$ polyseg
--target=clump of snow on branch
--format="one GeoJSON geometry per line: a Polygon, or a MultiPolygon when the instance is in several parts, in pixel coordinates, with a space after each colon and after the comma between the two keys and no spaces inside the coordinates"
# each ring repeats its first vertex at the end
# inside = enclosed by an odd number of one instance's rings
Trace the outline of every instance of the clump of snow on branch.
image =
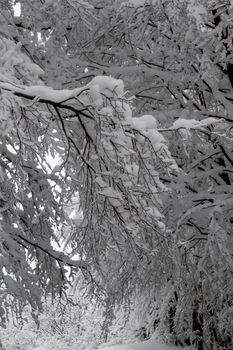
{"type": "Polygon", "coordinates": [[[143,115],[143,116],[135,118],[133,118],[133,125],[134,129],[138,131],[139,135],[137,137],[139,141],[142,135],[147,138],[150,142],[155,152],[157,152],[158,157],[165,163],[167,164],[168,168],[172,171],[178,172],[179,171],[178,167],[176,163],[172,157],[167,145],[167,141],[166,140],[163,136],[157,129],[157,123],[155,118],[151,115],[143,115]]]}
{"type": "Polygon", "coordinates": [[[183,128],[188,130],[191,129],[197,129],[201,130],[205,127],[212,124],[215,124],[220,121],[219,119],[210,117],[199,121],[200,120],[190,119],[186,119],[180,118],[176,120],[173,124],[170,129],[178,130],[179,129],[183,128]]]}

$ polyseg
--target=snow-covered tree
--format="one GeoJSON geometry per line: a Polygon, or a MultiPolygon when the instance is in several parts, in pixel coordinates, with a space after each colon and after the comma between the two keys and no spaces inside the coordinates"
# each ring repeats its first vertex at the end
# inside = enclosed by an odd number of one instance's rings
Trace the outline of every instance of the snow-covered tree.
{"type": "Polygon", "coordinates": [[[131,299],[141,300],[149,316],[145,320],[149,330],[158,325],[157,331],[171,333],[175,342],[191,344],[198,349],[232,347],[232,188],[232,81],[232,3],[228,1],[193,0],[109,1],[31,1],[21,0],[21,15],[15,16],[10,0],[1,2],[0,37],[1,141],[0,145],[1,161],[1,235],[0,276],[2,284],[1,311],[3,324],[10,309],[20,316],[22,307],[27,301],[31,304],[34,315],[40,307],[41,295],[63,293],[69,280],[67,270],[73,278],[75,270],[83,274],[86,288],[105,302],[109,321],[106,320],[106,331],[110,326],[114,304],[131,299]],[[79,217],[69,217],[67,206],[73,206],[74,198],[78,199],[75,209],[79,217]],[[58,158],[56,167],[49,167],[49,154],[58,158]],[[59,252],[53,247],[61,242],[59,237],[63,237],[63,251],[59,252]]]}

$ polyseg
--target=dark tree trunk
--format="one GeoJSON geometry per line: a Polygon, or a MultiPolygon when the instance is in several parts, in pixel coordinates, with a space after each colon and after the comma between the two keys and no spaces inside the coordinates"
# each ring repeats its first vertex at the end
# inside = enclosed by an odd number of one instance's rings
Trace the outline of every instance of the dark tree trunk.
{"type": "Polygon", "coordinates": [[[227,68],[227,74],[229,79],[231,83],[232,88],[233,86],[233,65],[232,63],[228,63],[227,68]]]}
{"type": "Polygon", "coordinates": [[[203,315],[199,313],[198,308],[199,307],[195,307],[195,308],[192,315],[193,325],[192,329],[193,331],[196,335],[195,345],[198,350],[203,350],[203,315]]]}

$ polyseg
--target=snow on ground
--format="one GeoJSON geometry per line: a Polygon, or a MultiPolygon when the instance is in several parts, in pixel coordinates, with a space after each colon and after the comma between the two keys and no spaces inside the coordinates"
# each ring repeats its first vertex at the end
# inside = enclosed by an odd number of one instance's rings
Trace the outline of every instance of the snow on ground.
{"type": "Polygon", "coordinates": [[[156,340],[152,339],[150,339],[150,340],[138,343],[134,343],[128,344],[118,345],[102,347],[102,348],[98,350],[177,350],[179,349],[188,350],[188,348],[181,348],[174,346],[163,344],[158,343],[156,340]]]}

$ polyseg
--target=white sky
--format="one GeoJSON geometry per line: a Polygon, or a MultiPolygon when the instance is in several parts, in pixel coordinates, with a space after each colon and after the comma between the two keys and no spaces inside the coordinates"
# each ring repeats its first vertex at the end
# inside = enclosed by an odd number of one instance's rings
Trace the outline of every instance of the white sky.
{"type": "Polygon", "coordinates": [[[15,16],[18,16],[16,17],[20,16],[21,12],[21,7],[19,2],[17,2],[13,7],[15,16]]]}

